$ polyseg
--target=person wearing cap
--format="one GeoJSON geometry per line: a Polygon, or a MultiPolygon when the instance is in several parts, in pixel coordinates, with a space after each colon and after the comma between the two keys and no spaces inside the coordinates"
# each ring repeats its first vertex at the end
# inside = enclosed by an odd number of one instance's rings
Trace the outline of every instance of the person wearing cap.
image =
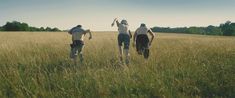
{"type": "Polygon", "coordinates": [[[150,30],[152,29],[147,28],[147,26],[143,23],[142,23],[139,28],[135,31],[134,35],[134,39],[133,43],[135,47],[136,45],[136,49],[138,53],[138,54],[142,55],[143,54],[145,59],[147,59],[149,56],[149,45],[150,47],[154,38],[154,33],[150,30]],[[148,34],[149,34],[153,37],[151,37],[151,41],[149,41],[148,34]]]}
{"type": "Polygon", "coordinates": [[[82,51],[84,44],[84,35],[85,37],[86,33],[89,33],[90,37],[89,35],[89,40],[92,39],[92,35],[90,30],[88,29],[89,30],[84,30],[82,27],[82,25],[76,25],[78,26],[74,27],[70,30],[69,31],[68,33],[71,35],[72,35],[72,44],[70,44],[71,49],[70,54],[70,58],[73,59],[75,64],[77,64],[77,57],[79,54],[80,62],[83,62],[83,58],[82,51]]]}
{"type": "Polygon", "coordinates": [[[130,56],[129,52],[130,38],[132,38],[132,35],[129,29],[129,26],[127,21],[126,20],[122,20],[120,24],[117,18],[115,18],[112,24],[113,27],[116,21],[116,26],[117,24],[119,34],[118,35],[118,43],[120,55],[120,59],[123,63],[123,58],[122,56],[124,51],[125,57],[125,61],[128,66],[129,62],[129,56],[130,56]],[[123,43],[124,45],[123,50],[122,47],[123,43]]]}

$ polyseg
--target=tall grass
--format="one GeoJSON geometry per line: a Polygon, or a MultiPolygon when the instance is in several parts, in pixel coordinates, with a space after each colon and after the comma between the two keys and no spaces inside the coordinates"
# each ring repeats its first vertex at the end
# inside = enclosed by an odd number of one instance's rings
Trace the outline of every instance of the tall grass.
{"type": "Polygon", "coordinates": [[[135,48],[131,47],[131,64],[127,67],[119,63],[116,36],[118,35],[112,32],[104,33],[94,33],[93,40],[88,40],[86,39],[84,51],[83,51],[85,60],[83,64],[74,65],[72,61],[69,58],[69,53],[70,49],[69,44],[71,40],[69,35],[65,33],[53,33],[1,32],[0,35],[0,98],[22,98],[31,97],[46,98],[50,97],[61,98],[87,98],[91,97],[96,98],[127,98],[131,97],[138,98],[172,98],[176,97],[180,98],[203,97],[218,97],[231,98],[235,97],[235,37],[228,37],[208,36],[176,34],[157,34],[150,51],[151,53],[150,58],[146,60],[135,52],[135,48]]]}

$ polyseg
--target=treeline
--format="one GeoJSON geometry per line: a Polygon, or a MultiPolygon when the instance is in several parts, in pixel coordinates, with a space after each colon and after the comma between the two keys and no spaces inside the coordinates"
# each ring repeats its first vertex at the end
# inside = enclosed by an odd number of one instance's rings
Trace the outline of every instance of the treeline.
{"type": "Polygon", "coordinates": [[[22,23],[17,21],[12,21],[14,22],[7,22],[4,26],[0,27],[0,31],[49,31],[53,32],[58,31],[62,31],[60,30],[59,29],[55,27],[56,28],[45,27],[47,28],[41,27],[39,28],[30,26],[26,23],[22,23]]]}
{"type": "Polygon", "coordinates": [[[158,32],[173,33],[179,33],[194,34],[210,35],[218,35],[231,36],[235,36],[235,23],[233,23],[229,21],[225,22],[227,23],[220,24],[220,26],[213,26],[211,25],[207,27],[181,27],[177,28],[163,27],[156,27],[150,28],[153,30],[151,31],[158,32]]]}
{"type": "MultiPolygon", "coordinates": [[[[150,28],[153,30],[151,31],[157,32],[174,33],[179,33],[194,34],[211,35],[218,35],[231,36],[235,36],[235,23],[230,22],[232,21],[228,21],[226,22],[219,25],[221,26],[213,26],[211,25],[207,27],[181,27],[177,28],[163,27],[156,27],[150,28]]],[[[56,28],[45,27],[47,28],[41,27],[39,28],[30,26],[26,23],[22,23],[17,21],[12,21],[14,22],[8,22],[3,26],[1,27],[0,25],[0,31],[49,31],[53,32],[60,31],[59,29],[55,27],[56,28]]]]}

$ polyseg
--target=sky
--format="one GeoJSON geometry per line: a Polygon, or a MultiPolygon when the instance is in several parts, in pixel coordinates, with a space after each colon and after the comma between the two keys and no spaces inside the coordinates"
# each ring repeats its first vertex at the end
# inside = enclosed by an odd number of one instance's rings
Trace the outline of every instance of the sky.
{"type": "Polygon", "coordinates": [[[18,21],[27,23],[31,26],[40,27],[57,27],[60,29],[65,30],[70,29],[75,26],[79,24],[83,25],[84,29],[90,29],[94,31],[112,31],[117,30],[117,27],[111,27],[112,20],[117,17],[119,20],[126,19],[128,22],[131,30],[138,28],[141,23],[145,23],[149,27],[159,26],[162,27],[180,27],[199,26],[218,25],[228,20],[235,22],[235,0],[0,0],[0,26],[4,25],[8,21],[18,21]]]}

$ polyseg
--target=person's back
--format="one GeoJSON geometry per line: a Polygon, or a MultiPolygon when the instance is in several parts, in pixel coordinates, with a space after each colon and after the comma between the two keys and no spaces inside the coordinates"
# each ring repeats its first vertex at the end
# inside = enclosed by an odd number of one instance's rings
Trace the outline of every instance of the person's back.
{"type": "Polygon", "coordinates": [[[123,24],[119,24],[118,29],[119,33],[122,34],[129,34],[128,31],[129,33],[128,25],[123,24]]]}
{"type": "Polygon", "coordinates": [[[83,41],[85,32],[85,30],[80,27],[75,27],[71,30],[72,38],[73,42],[75,40],[79,40],[83,41]]]}
{"type": "Polygon", "coordinates": [[[140,27],[136,30],[136,34],[139,35],[143,34],[147,35],[147,34],[149,30],[147,27],[140,27]]]}

